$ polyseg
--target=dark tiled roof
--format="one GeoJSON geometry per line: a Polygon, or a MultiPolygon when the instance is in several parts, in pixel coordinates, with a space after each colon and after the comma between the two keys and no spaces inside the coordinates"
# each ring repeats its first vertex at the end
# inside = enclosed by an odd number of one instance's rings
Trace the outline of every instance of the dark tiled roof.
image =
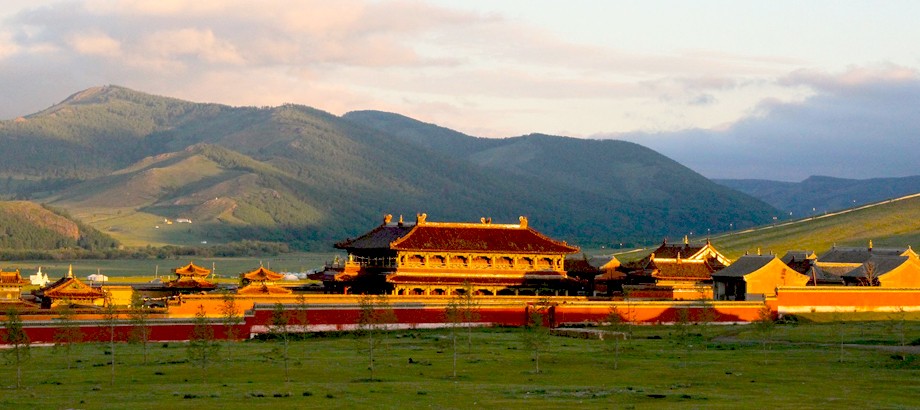
{"type": "Polygon", "coordinates": [[[809,260],[816,259],[817,257],[814,251],[806,250],[791,250],[786,253],[781,259],[783,263],[789,264],[795,262],[804,262],[809,260]]]}
{"type": "Polygon", "coordinates": [[[907,262],[909,258],[905,256],[882,256],[874,255],[860,266],[842,275],[842,276],[852,278],[866,277],[867,265],[871,264],[873,266],[875,278],[886,274],[907,262]]]}
{"type": "Polygon", "coordinates": [[[776,258],[774,255],[744,255],[727,267],[712,274],[713,277],[742,277],[747,275],[762,268],[776,258]]]}
{"type": "Polygon", "coordinates": [[[670,244],[664,243],[653,252],[656,258],[677,258],[678,254],[683,258],[687,258],[697,253],[703,249],[706,245],[674,244],[670,244]]]}
{"type": "Polygon", "coordinates": [[[415,223],[389,223],[381,225],[367,233],[357,238],[345,240],[334,245],[337,249],[389,249],[391,243],[404,236],[415,227],[415,223]]]}
{"type": "Polygon", "coordinates": [[[679,279],[686,279],[707,280],[711,279],[712,274],[714,271],[713,267],[707,262],[691,262],[687,261],[677,262],[671,262],[653,261],[648,268],[658,270],[651,275],[654,277],[660,279],[674,278],[679,279]]]}
{"type": "Polygon", "coordinates": [[[863,247],[858,248],[848,247],[834,247],[823,255],[818,258],[818,261],[832,263],[863,263],[874,255],[885,256],[899,256],[908,251],[909,248],[873,248],[871,249],[863,247]]]}
{"type": "Polygon", "coordinates": [[[393,244],[392,249],[397,250],[500,252],[549,254],[572,253],[577,252],[578,248],[551,239],[530,228],[523,228],[484,224],[439,224],[418,225],[405,236],[393,244]]]}
{"type": "Polygon", "coordinates": [[[833,274],[821,268],[817,267],[812,267],[803,273],[805,275],[809,277],[813,281],[817,284],[842,284],[843,282],[840,274],[833,274]]]}

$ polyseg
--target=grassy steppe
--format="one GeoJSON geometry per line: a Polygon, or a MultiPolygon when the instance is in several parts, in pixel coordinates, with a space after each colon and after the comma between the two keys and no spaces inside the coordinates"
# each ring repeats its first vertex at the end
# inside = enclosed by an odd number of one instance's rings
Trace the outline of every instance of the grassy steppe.
{"type": "MultiPolygon", "coordinates": [[[[467,353],[462,338],[456,378],[451,377],[451,352],[446,330],[406,331],[389,334],[380,351],[373,380],[369,374],[364,340],[341,334],[293,342],[291,382],[285,382],[277,351],[278,342],[249,341],[224,345],[219,358],[204,369],[189,364],[184,343],[154,344],[148,365],[143,365],[138,345],[117,345],[116,383],[110,384],[109,356],[102,345],[84,345],[68,356],[51,348],[34,348],[24,375],[27,389],[13,389],[14,368],[3,367],[0,408],[158,409],[163,408],[519,408],[908,408],[920,405],[920,356],[901,356],[875,348],[845,346],[842,355],[837,341],[842,333],[848,342],[893,346],[899,340],[884,323],[778,325],[764,333],[755,326],[636,326],[632,340],[621,342],[618,369],[613,368],[612,342],[549,336],[540,363],[541,373],[535,373],[530,350],[524,347],[520,329],[478,329],[473,332],[473,352],[467,353]],[[771,341],[765,347],[759,341],[765,336],[771,341]]],[[[907,340],[920,339],[920,322],[907,322],[907,340]]]]}

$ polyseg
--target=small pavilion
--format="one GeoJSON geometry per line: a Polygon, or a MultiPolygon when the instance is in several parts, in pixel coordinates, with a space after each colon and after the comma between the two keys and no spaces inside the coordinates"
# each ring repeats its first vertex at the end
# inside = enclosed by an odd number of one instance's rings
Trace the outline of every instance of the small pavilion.
{"type": "Polygon", "coordinates": [[[165,287],[179,293],[194,293],[208,291],[215,289],[217,284],[206,279],[211,274],[211,270],[196,265],[191,262],[186,266],[178,267],[173,270],[177,277],[171,281],[165,283],[164,286],[165,287]]]}
{"type": "Polygon", "coordinates": [[[276,284],[276,282],[283,279],[284,275],[272,271],[261,266],[257,269],[246,273],[241,274],[241,284],[244,286],[236,292],[242,295],[260,295],[264,296],[279,295],[288,295],[292,293],[291,290],[276,284]]]}

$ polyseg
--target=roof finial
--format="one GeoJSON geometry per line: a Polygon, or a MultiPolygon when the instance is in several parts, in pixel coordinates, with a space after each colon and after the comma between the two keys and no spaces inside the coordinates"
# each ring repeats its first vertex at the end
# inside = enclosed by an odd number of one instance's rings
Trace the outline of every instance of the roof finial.
{"type": "Polygon", "coordinates": [[[871,239],[870,239],[868,243],[868,251],[870,251],[871,252],[873,248],[873,243],[871,239]]]}
{"type": "Polygon", "coordinates": [[[528,226],[528,220],[526,216],[520,216],[519,219],[521,228],[526,229],[528,226]]]}
{"type": "Polygon", "coordinates": [[[758,256],[762,255],[762,252],[760,247],[758,247],[757,250],[757,254],[758,256]]]}
{"type": "Polygon", "coordinates": [[[684,244],[687,245],[689,244],[689,240],[688,235],[685,235],[684,238],[684,244]]]}
{"type": "Polygon", "coordinates": [[[384,217],[384,224],[389,224],[392,220],[393,217],[392,214],[386,214],[384,217]]]}
{"type": "Polygon", "coordinates": [[[67,278],[71,278],[75,277],[73,275],[72,268],[72,264],[70,264],[69,267],[68,271],[67,278]]]}
{"type": "Polygon", "coordinates": [[[399,217],[398,224],[399,226],[403,226],[404,222],[403,217],[403,215],[400,215],[399,217]]]}
{"type": "Polygon", "coordinates": [[[425,223],[427,218],[427,214],[425,213],[418,213],[417,216],[417,220],[416,224],[419,225],[421,225],[425,223]]]}

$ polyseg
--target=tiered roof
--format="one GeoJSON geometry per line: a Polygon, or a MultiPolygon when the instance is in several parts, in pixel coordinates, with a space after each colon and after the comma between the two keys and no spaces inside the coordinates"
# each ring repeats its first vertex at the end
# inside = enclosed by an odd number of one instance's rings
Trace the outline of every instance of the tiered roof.
{"type": "Polygon", "coordinates": [[[267,269],[261,266],[257,269],[246,273],[241,274],[241,277],[252,282],[256,282],[275,281],[283,279],[285,275],[278,273],[274,272],[267,269]]]}
{"type": "Polygon", "coordinates": [[[196,265],[191,262],[189,264],[184,266],[175,268],[173,272],[180,277],[206,277],[212,272],[209,269],[202,267],[196,265]]]}
{"type": "Polygon", "coordinates": [[[273,282],[284,278],[284,274],[276,273],[261,266],[257,269],[240,275],[244,283],[249,283],[237,291],[238,294],[249,295],[282,295],[291,294],[292,290],[274,285],[273,282]]]}
{"type": "Polygon", "coordinates": [[[526,217],[520,217],[521,224],[492,224],[491,220],[483,219],[482,223],[449,223],[427,222],[421,215],[419,221],[414,228],[405,235],[390,244],[391,249],[408,251],[412,250],[431,251],[528,253],[545,254],[564,254],[578,252],[578,248],[551,239],[528,227],[526,217]]]}
{"type": "Polygon", "coordinates": [[[191,262],[187,265],[176,268],[172,271],[177,275],[177,279],[164,283],[166,287],[176,289],[187,289],[202,290],[213,289],[217,287],[216,283],[210,282],[205,279],[211,272],[211,270],[195,265],[191,262]]]}
{"type": "Polygon", "coordinates": [[[428,222],[426,214],[419,214],[416,224],[400,222],[392,223],[390,217],[385,218],[385,223],[357,238],[337,243],[336,247],[342,249],[383,249],[403,251],[493,252],[548,254],[564,254],[578,252],[578,248],[551,239],[527,226],[527,218],[520,217],[521,224],[492,224],[490,219],[483,218],[481,223],[454,223],[428,222]]]}

